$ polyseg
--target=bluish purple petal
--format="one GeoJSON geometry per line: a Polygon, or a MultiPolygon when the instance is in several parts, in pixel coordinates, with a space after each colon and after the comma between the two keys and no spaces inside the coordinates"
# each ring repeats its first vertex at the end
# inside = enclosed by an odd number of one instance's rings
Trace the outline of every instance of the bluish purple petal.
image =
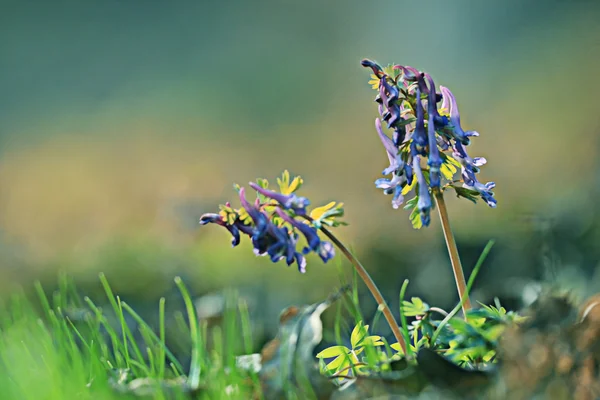
{"type": "Polygon", "coordinates": [[[398,209],[403,202],[404,198],[402,194],[403,187],[401,185],[397,185],[394,189],[394,195],[392,199],[392,205],[394,209],[398,209]]]}
{"type": "Polygon", "coordinates": [[[398,186],[403,186],[406,181],[406,177],[404,175],[400,175],[394,174],[392,179],[391,180],[386,178],[377,179],[375,182],[376,187],[380,189],[392,189],[398,186]]]}
{"type": "Polygon", "coordinates": [[[409,185],[411,185],[414,177],[412,165],[409,163],[405,163],[404,168],[404,174],[406,178],[408,186],[409,185]]]}
{"type": "Polygon", "coordinates": [[[451,130],[455,138],[465,145],[467,145],[470,143],[469,136],[478,136],[478,133],[474,131],[465,132],[461,126],[460,115],[456,101],[454,96],[450,90],[444,86],[440,86],[440,89],[445,100],[449,106],[451,130]]]}
{"type": "Polygon", "coordinates": [[[306,263],[307,265],[306,259],[301,253],[297,252],[295,252],[295,259],[298,266],[298,268],[299,272],[304,273],[306,272],[306,263]]]}
{"type": "Polygon", "coordinates": [[[221,216],[221,215],[214,213],[206,213],[201,216],[199,220],[199,224],[201,225],[205,225],[210,223],[214,223],[222,226],[226,225],[221,216]]]}
{"type": "Polygon", "coordinates": [[[385,149],[390,162],[390,164],[394,164],[397,157],[398,150],[391,139],[383,132],[380,119],[376,119],[375,124],[376,130],[381,141],[385,149]]]}
{"type": "Polygon", "coordinates": [[[432,206],[431,198],[429,192],[429,188],[422,172],[420,165],[420,160],[418,156],[413,158],[413,167],[417,181],[419,185],[419,198],[417,203],[417,207],[420,212],[421,220],[424,226],[428,226],[430,222],[430,210],[432,206]]]}
{"type": "Polygon", "coordinates": [[[363,59],[362,61],[361,59],[361,66],[371,68],[373,72],[376,76],[380,78],[384,73],[382,68],[375,62],[371,60],[367,59],[363,59]]]}
{"type": "Polygon", "coordinates": [[[239,192],[240,201],[242,206],[250,216],[254,223],[257,235],[259,236],[263,234],[267,230],[269,222],[268,216],[266,215],[257,208],[249,203],[245,197],[245,188],[242,187],[239,192]]]}
{"type": "Polygon", "coordinates": [[[413,134],[413,140],[417,147],[416,148],[418,154],[423,154],[425,146],[427,145],[427,136],[425,132],[424,121],[424,112],[420,98],[421,90],[417,87],[416,106],[416,119],[417,119],[415,127],[413,134]]]}
{"type": "Polygon", "coordinates": [[[306,239],[309,247],[304,249],[304,255],[311,251],[317,251],[320,243],[320,239],[315,229],[307,224],[301,223],[290,217],[286,213],[279,209],[275,210],[282,219],[290,224],[304,235],[306,239]]]}
{"type": "Polygon", "coordinates": [[[240,242],[240,231],[236,224],[230,225],[226,223],[223,219],[221,215],[212,213],[208,213],[201,216],[199,221],[200,225],[205,225],[209,223],[213,223],[226,228],[232,236],[232,247],[236,247],[240,242]]]}
{"type": "Polygon", "coordinates": [[[325,241],[321,241],[320,245],[317,252],[322,261],[326,263],[328,260],[332,259],[335,255],[335,250],[333,246],[330,242],[325,241]]]}
{"type": "Polygon", "coordinates": [[[472,164],[477,167],[479,167],[484,165],[488,162],[487,161],[484,157],[476,157],[472,159],[472,164]]]}
{"type": "Polygon", "coordinates": [[[441,182],[440,169],[442,162],[437,144],[435,128],[435,123],[434,121],[437,114],[437,108],[435,96],[435,85],[433,80],[428,74],[427,76],[429,83],[428,106],[428,139],[429,149],[428,164],[430,168],[430,188],[436,188],[440,187],[441,182]]]}
{"type": "Polygon", "coordinates": [[[306,208],[310,203],[308,199],[304,197],[299,197],[294,194],[286,195],[279,193],[263,188],[254,182],[250,182],[249,185],[255,190],[266,197],[270,198],[276,201],[280,204],[286,209],[292,209],[296,214],[301,215],[306,215],[306,208]]]}
{"type": "Polygon", "coordinates": [[[417,80],[421,75],[421,73],[416,69],[412,67],[408,66],[399,66],[403,71],[404,75],[404,79],[408,81],[417,81],[417,80]]]}

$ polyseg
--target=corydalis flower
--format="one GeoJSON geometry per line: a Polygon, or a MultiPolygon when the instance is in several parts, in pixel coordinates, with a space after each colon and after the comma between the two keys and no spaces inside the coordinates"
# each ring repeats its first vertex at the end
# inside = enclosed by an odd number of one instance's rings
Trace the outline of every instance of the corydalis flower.
{"type": "Polygon", "coordinates": [[[451,91],[447,87],[440,86],[440,88],[445,104],[447,104],[450,117],[450,123],[447,128],[451,133],[455,139],[465,145],[470,145],[470,137],[475,137],[479,136],[479,133],[475,131],[469,131],[465,132],[461,126],[460,116],[455,98],[451,91]]]}
{"type": "MultiPolygon", "coordinates": [[[[402,111],[401,102],[398,102],[400,94],[399,88],[392,84],[388,83],[388,76],[380,66],[369,60],[363,60],[361,65],[371,68],[375,77],[379,79],[378,89],[379,93],[375,100],[379,105],[379,112],[382,119],[387,125],[387,127],[393,129],[392,139],[394,144],[398,145],[404,141],[406,134],[406,129],[405,127],[406,121],[402,116],[402,111]]],[[[401,72],[399,67],[395,69],[394,74],[401,72]]]]}
{"type": "MultiPolygon", "coordinates": [[[[327,218],[328,224],[336,226],[344,223],[335,220],[336,216],[343,216],[343,210],[340,205],[331,210],[332,203],[325,207],[320,207],[311,212],[312,217],[306,213],[306,207],[309,203],[306,198],[297,196],[293,193],[284,194],[266,189],[254,183],[249,185],[268,200],[264,203],[260,203],[260,195],[254,203],[247,200],[245,188],[238,189],[241,208],[237,210],[232,208],[229,203],[221,207],[220,214],[210,213],[204,214],[200,219],[200,225],[213,223],[226,228],[233,235],[232,244],[233,248],[240,243],[240,235],[244,234],[250,237],[256,256],[268,256],[273,263],[283,260],[289,265],[296,263],[300,272],[306,272],[306,260],[304,256],[314,251],[325,263],[336,255],[332,244],[321,240],[313,223],[304,223],[305,220],[317,222],[327,218]],[[307,246],[298,252],[300,234],[306,239],[307,246]]],[[[290,186],[289,175],[286,170],[279,186],[285,188],[287,192],[296,190],[299,186],[299,177],[290,186]]]]}
{"type": "Polygon", "coordinates": [[[490,207],[495,208],[497,204],[497,202],[492,191],[491,191],[495,186],[495,182],[489,182],[485,184],[479,182],[475,174],[479,172],[479,167],[486,164],[487,160],[482,157],[470,158],[467,154],[463,144],[459,142],[453,145],[453,157],[459,161],[461,165],[461,174],[463,181],[463,187],[478,192],[481,197],[490,207]]]}
{"type": "Polygon", "coordinates": [[[278,202],[283,208],[293,210],[296,214],[301,215],[306,215],[306,208],[310,203],[308,199],[304,197],[300,197],[292,193],[293,194],[286,195],[269,190],[262,187],[255,183],[251,182],[249,184],[252,188],[266,197],[270,198],[278,202]]]}
{"type": "Polygon", "coordinates": [[[413,158],[413,166],[419,188],[418,191],[419,196],[418,197],[417,208],[420,214],[421,220],[424,226],[428,226],[430,222],[430,212],[432,205],[431,198],[426,180],[425,180],[420,164],[420,160],[418,156],[413,158]]]}
{"type": "MultiPolygon", "coordinates": [[[[386,151],[390,164],[383,172],[383,176],[392,174],[392,178],[382,178],[375,181],[376,187],[382,189],[386,195],[393,194],[392,202],[393,208],[399,208],[407,194],[415,187],[413,180],[413,170],[418,184],[418,190],[414,200],[407,202],[407,208],[412,207],[420,216],[421,224],[427,226],[430,221],[429,212],[432,206],[430,191],[452,189],[456,190],[457,195],[469,198],[474,201],[478,195],[490,206],[495,207],[497,203],[491,190],[494,186],[493,182],[483,184],[478,181],[476,176],[481,165],[485,164],[485,158],[470,158],[465,150],[472,137],[480,136],[476,131],[466,131],[462,128],[460,115],[455,97],[449,89],[441,85],[437,91],[433,77],[410,66],[395,65],[383,68],[372,60],[362,60],[360,64],[371,69],[378,80],[376,101],[378,105],[381,120],[376,120],[376,131],[386,151]],[[460,166],[463,186],[455,186],[454,176],[460,166]],[[387,129],[392,129],[392,139],[384,131],[382,121],[387,123],[387,129]],[[420,160],[426,161],[426,166],[421,165],[420,160]]],[[[377,80],[369,82],[375,85],[377,80]]]]}
{"type": "Polygon", "coordinates": [[[292,218],[280,209],[275,210],[281,218],[292,226],[300,231],[306,238],[308,246],[303,249],[303,253],[307,254],[313,251],[318,254],[321,259],[326,262],[335,256],[335,251],[331,243],[320,240],[316,229],[304,223],[302,223],[292,218]]]}

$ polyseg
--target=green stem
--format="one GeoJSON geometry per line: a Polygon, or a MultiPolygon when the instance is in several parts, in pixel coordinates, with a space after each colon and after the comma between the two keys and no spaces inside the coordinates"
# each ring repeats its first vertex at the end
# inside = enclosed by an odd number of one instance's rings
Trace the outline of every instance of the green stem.
{"type": "Polygon", "coordinates": [[[447,208],[443,197],[443,193],[438,189],[434,189],[433,191],[436,201],[438,210],[448,251],[450,258],[456,284],[463,313],[466,319],[467,311],[472,308],[470,300],[468,296],[465,279],[458,251],[452,230],[450,225],[447,208]]]}
{"type": "MultiPolygon", "coordinates": [[[[399,327],[393,316],[389,307],[385,301],[381,293],[367,271],[355,256],[346,248],[344,244],[340,241],[328,230],[324,227],[319,228],[341,251],[352,264],[359,275],[369,290],[376,301],[393,333],[403,351],[406,355],[406,344],[399,327]]],[[[306,217],[310,222],[313,218],[306,217]]]]}

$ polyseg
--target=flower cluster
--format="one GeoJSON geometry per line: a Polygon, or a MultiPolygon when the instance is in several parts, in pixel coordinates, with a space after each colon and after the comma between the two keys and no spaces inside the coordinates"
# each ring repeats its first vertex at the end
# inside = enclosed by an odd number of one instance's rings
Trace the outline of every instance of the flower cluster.
{"type": "Polygon", "coordinates": [[[436,190],[454,189],[458,197],[464,197],[474,202],[480,197],[492,208],[497,205],[492,190],[495,185],[492,181],[484,184],[479,182],[476,176],[480,167],[486,163],[485,157],[470,158],[466,151],[470,138],[480,135],[474,131],[464,131],[461,125],[460,116],[455,98],[448,88],[440,86],[439,93],[431,76],[410,66],[393,65],[385,68],[370,60],[365,59],[360,63],[373,71],[372,79],[369,83],[378,91],[375,101],[379,104],[379,112],[381,119],[376,119],[375,124],[376,130],[383,144],[390,162],[389,166],[382,173],[392,177],[379,179],[374,183],[387,194],[392,194],[392,206],[397,209],[404,201],[404,197],[414,188],[417,196],[406,202],[405,208],[412,208],[411,221],[416,228],[429,225],[432,204],[431,193],[436,190]],[[386,128],[392,131],[391,139],[384,131],[382,122],[386,123],[386,128]],[[455,181],[454,176],[461,167],[461,180],[455,181]],[[447,181],[442,187],[442,177],[447,181]],[[462,186],[455,185],[462,181],[462,186]]]}
{"type": "Polygon", "coordinates": [[[320,239],[317,230],[324,225],[333,227],[346,224],[335,218],[343,216],[343,204],[334,202],[307,212],[307,207],[310,203],[307,198],[298,196],[293,193],[300,188],[303,179],[296,177],[290,182],[289,172],[285,171],[278,181],[280,192],[268,190],[268,181],[260,179],[255,183],[250,181],[249,186],[257,192],[257,199],[253,202],[247,201],[245,188],[236,185],[241,205],[240,209],[233,209],[230,203],[220,206],[220,213],[209,213],[202,215],[199,222],[203,225],[214,223],[227,229],[232,235],[232,247],[238,246],[242,235],[250,236],[256,256],[268,256],[274,263],[284,259],[289,267],[295,261],[300,272],[304,273],[306,269],[306,254],[314,251],[325,263],[335,256],[335,252],[332,243],[320,239]],[[304,237],[307,244],[301,251],[297,251],[300,236],[304,237]]]}

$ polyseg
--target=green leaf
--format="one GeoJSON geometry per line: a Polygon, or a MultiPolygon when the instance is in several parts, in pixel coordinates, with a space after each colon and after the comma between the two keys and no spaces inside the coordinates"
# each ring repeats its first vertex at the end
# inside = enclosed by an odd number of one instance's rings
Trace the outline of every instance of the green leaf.
{"type": "Polygon", "coordinates": [[[323,350],[316,355],[317,358],[329,358],[336,357],[343,354],[347,354],[350,353],[350,349],[344,346],[338,345],[334,346],[332,346],[323,350]]]}
{"type": "Polygon", "coordinates": [[[413,188],[415,188],[417,181],[416,177],[413,176],[413,180],[412,180],[411,184],[409,184],[405,185],[401,192],[403,196],[407,195],[413,188]]]}
{"type": "Polygon", "coordinates": [[[396,350],[399,354],[403,356],[404,354],[402,348],[398,342],[394,343],[389,346],[394,350],[396,350]]]}
{"type": "Polygon", "coordinates": [[[219,215],[221,215],[227,224],[233,224],[238,217],[239,216],[239,212],[231,207],[226,205],[219,205],[219,209],[220,209],[219,215]]]}
{"type": "Polygon", "coordinates": [[[484,355],[490,350],[484,346],[475,346],[462,349],[454,349],[448,350],[446,354],[451,356],[452,360],[455,362],[461,361],[468,362],[474,359],[480,358],[484,355]]]}
{"type": "Polygon", "coordinates": [[[371,85],[372,89],[378,90],[379,86],[380,80],[375,74],[371,74],[370,77],[371,78],[368,82],[369,85],[371,85]]]}
{"type": "Polygon", "coordinates": [[[335,372],[337,370],[341,369],[345,364],[349,365],[348,357],[345,355],[340,355],[326,365],[327,370],[335,372]]]}
{"type": "Polygon", "coordinates": [[[343,203],[330,202],[324,206],[318,207],[313,209],[310,213],[311,218],[313,218],[315,227],[318,229],[322,223],[323,224],[332,227],[336,227],[342,225],[348,225],[344,222],[335,219],[344,215],[343,203]]]}
{"type": "Polygon", "coordinates": [[[498,324],[482,331],[482,335],[486,338],[485,339],[491,342],[497,341],[502,333],[503,333],[506,327],[504,324],[498,324]]]}
{"type": "Polygon", "coordinates": [[[279,186],[281,194],[287,195],[291,194],[298,190],[303,184],[303,180],[300,176],[296,176],[290,183],[290,175],[288,170],[285,170],[283,173],[281,178],[277,178],[277,182],[279,186]]]}
{"type": "Polygon", "coordinates": [[[456,171],[453,166],[450,165],[446,163],[443,163],[440,168],[440,172],[445,179],[448,180],[452,180],[456,171]]]}
{"type": "Polygon", "coordinates": [[[474,337],[480,336],[480,333],[478,329],[468,322],[457,318],[452,318],[448,323],[452,328],[456,334],[461,334],[474,337]]]}
{"type": "Polygon", "coordinates": [[[416,207],[418,200],[418,196],[415,197],[405,202],[405,204],[404,209],[407,210],[416,207]]]}
{"type": "Polygon", "coordinates": [[[448,186],[452,188],[455,190],[457,197],[462,197],[467,199],[475,203],[477,202],[477,199],[480,195],[480,193],[474,190],[468,189],[466,188],[453,185],[448,186]]]}
{"type": "Polygon", "coordinates": [[[411,222],[414,229],[421,229],[423,225],[420,216],[420,211],[419,211],[417,206],[415,205],[409,217],[411,222]]]}
{"type": "Polygon", "coordinates": [[[485,318],[496,321],[501,322],[505,322],[507,313],[503,307],[497,308],[493,306],[489,306],[479,303],[483,308],[475,310],[470,310],[468,314],[468,319],[475,318],[485,318]]]}
{"type": "Polygon", "coordinates": [[[368,332],[368,325],[365,326],[361,320],[355,327],[352,332],[351,335],[351,345],[353,349],[357,347],[358,347],[359,343],[367,336],[368,332]]]}
{"type": "Polygon", "coordinates": [[[401,74],[402,70],[400,69],[396,69],[392,68],[395,66],[392,64],[387,65],[389,66],[383,67],[383,72],[394,79],[398,77],[401,74]]]}
{"type": "Polygon", "coordinates": [[[242,208],[238,211],[239,213],[239,220],[248,225],[253,224],[253,221],[251,217],[244,208],[242,208]]]}
{"type": "Polygon", "coordinates": [[[451,155],[450,155],[443,153],[445,157],[444,160],[444,162],[449,164],[456,168],[457,169],[462,167],[461,163],[457,160],[451,155]]]}
{"type": "Polygon", "coordinates": [[[395,124],[394,126],[405,126],[412,123],[416,121],[416,118],[412,117],[411,118],[403,119],[395,124]]]}
{"type": "Polygon", "coordinates": [[[403,313],[407,316],[421,316],[426,314],[429,310],[429,305],[421,300],[420,298],[416,297],[412,297],[410,301],[403,301],[403,313]]]}
{"type": "Polygon", "coordinates": [[[357,344],[360,346],[381,346],[385,343],[381,340],[381,336],[375,336],[377,335],[373,336],[370,336],[366,337],[357,344]]]}
{"type": "Polygon", "coordinates": [[[351,361],[350,357],[347,357],[341,356],[339,357],[344,357],[342,361],[344,361],[337,367],[336,371],[348,370],[351,366],[351,361]]]}
{"type": "Polygon", "coordinates": [[[440,169],[440,171],[446,180],[450,180],[451,181],[458,170],[461,166],[459,162],[452,157],[440,151],[443,161],[443,163],[440,169]]]}
{"type": "Polygon", "coordinates": [[[268,189],[269,185],[269,183],[267,179],[262,178],[258,178],[256,181],[257,183],[261,188],[268,189]]]}
{"type": "MultiPolygon", "coordinates": [[[[258,178],[256,181],[259,186],[264,189],[268,189],[269,184],[268,180],[262,178],[258,178]]],[[[257,193],[257,196],[258,198],[261,203],[267,203],[271,200],[270,199],[263,195],[259,193],[257,193]]]]}

